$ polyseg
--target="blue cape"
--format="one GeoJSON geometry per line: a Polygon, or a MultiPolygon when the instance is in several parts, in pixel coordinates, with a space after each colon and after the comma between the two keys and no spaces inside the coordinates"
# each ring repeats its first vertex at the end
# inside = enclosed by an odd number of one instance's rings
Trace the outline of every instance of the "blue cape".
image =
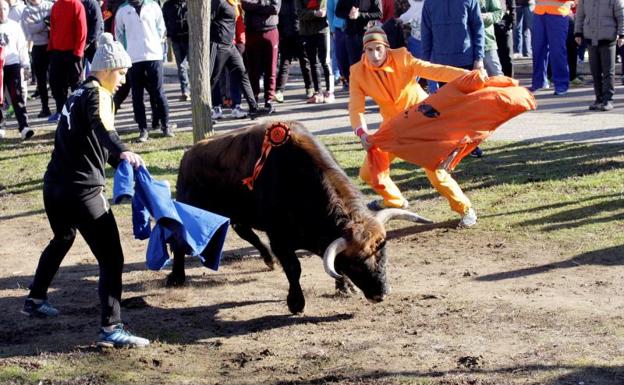
{"type": "Polygon", "coordinates": [[[147,268],[154,270],[160,270],[165,264],[169,258],[167,244],[174,244],[184,248],[185,254],[199,257],[204,265],[210,269],[217,270],[219,266],[223,246],[229,225],[229,219],[213,213],[179,202],[172,200],[169,183],[153,179],[146,168],[142,166],[135,171],[128,162],[124,160],[118,166],[114,176],[113,197],[113,203],[119,203],[125,198],[132,198],[133,230],[136,239],[149,239],[146,257],[147,268]],[[151,218],[155,219],[155,226],[151,230],[151,218]]]}

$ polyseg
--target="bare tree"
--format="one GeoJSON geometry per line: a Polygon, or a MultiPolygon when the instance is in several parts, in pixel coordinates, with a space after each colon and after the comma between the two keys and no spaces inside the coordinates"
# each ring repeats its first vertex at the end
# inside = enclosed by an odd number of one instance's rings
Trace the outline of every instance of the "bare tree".
{"type": "Polygon", "coordinates": [[[211,96],[210,71],[210,54],[209,50],[210,44],[210,10],[211,2],[207,0],[187,0],[189,32],[190,36],[189,47],[190,80],[191,84],[192,102],[193,139],[194,143],[204,139],[207,134],[210,135],[214,134],[211,121],[210,106],[212,105],[211,96]]]}

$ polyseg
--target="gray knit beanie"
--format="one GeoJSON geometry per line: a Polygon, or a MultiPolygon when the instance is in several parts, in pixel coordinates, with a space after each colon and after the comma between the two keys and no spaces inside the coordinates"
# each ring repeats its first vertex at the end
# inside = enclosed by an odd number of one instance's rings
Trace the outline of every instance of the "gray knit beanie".
{"type": "Polygon", "coordinates": [[[91,65],[91,71],[100,71],[124,68],[130,68],[132,64],[131,60],[121,43],[117,42],[110,33],[102,33],[98,40],[98,46],[91,65]]]}

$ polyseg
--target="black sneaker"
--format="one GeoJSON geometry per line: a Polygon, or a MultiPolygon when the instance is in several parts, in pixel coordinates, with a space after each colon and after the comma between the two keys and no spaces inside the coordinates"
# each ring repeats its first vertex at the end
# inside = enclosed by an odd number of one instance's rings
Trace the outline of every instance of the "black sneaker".
{"type": "Polygon", "coordinates": [[[262,115],[261,111],[256,107],[252,107],[254,108],[250,108],[247,115],[251,120],[255,120],[258,116],[262,115]]]}
{"type": "Polygon", "coordinates": [[[483,151],[478,147],[476,147],[470,154],[471,157],[480,158],[483,156],[483,151]]]}
{"type": "Polygon", "coordinates": [[[43,318],[50,317],[54,317],[59,315],[59,311],[55,308],[50,305],[47,301],[37,304],[31,298],[27,298],[21,311],[22,314],[27,315],[31,317],[43,318]]]}
{"type": "Polygon", "coordinates": [[[272,104],[271,102],[266,102],[264,108],[265,111],[264,111],[267,115],[275,113],[275,109],[272,104]]]}
{"type": "Polygon", "coordinates": [[[146,142],[149,138],[149,133],[147,128],[143,128],[139,130],[141,131],[140,132],[139,136],[136,140],[136,141],[141,143],[146,142]]]}
{"type": "Polygon", "coordinates": [[[602,106],[603,103],[600,101],[595,101],[594,103],[589,106],[589,110],[592,111],[596,111],[601,110],[602,106]]]}
{"type": "Polygon", "coordinates": [[[386,205],[383,199],[379,199],[381,200],[374,200],[370,202],[367,204],[367,208],[372,211],[379,211],[390,208],[395,208],[406,209],[410,206],[408,201],[404,201],[402,205],[399,207],[393,207],[386,205]]]}
{"type": "Polygon", "coordinates": [[[39,118],[45,118],[50,116],[51,115],[51,111],[47,108],[44,109],[43,108],[37,116],[39,118]]]}

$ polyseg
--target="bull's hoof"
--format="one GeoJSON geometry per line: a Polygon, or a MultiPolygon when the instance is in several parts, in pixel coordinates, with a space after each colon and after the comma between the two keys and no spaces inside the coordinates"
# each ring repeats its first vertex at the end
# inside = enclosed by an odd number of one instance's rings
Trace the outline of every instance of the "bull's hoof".
{"type": "Polygon", "coordinates": [[[181,287],[185,285],[186,279],[185,274],[179,275],[175,275],[171,273],[167,275],[166,283],[166,287],[181,287]]]}
{"type": "Polygon", "coordinates": [[[269,269],[270,270],[275,270],[275,262],[272,257],[271,255],[266,255],[262,257],[265,264],[269,269]]]}
{"type": "Polygon", "coordinates": [[[295,314],[302,313],[305,306],[305,299],[303,295],[303,293],[299,292],[295,293],[289,293],[287,300],[288,307],[291,313],[295,314]]]}

